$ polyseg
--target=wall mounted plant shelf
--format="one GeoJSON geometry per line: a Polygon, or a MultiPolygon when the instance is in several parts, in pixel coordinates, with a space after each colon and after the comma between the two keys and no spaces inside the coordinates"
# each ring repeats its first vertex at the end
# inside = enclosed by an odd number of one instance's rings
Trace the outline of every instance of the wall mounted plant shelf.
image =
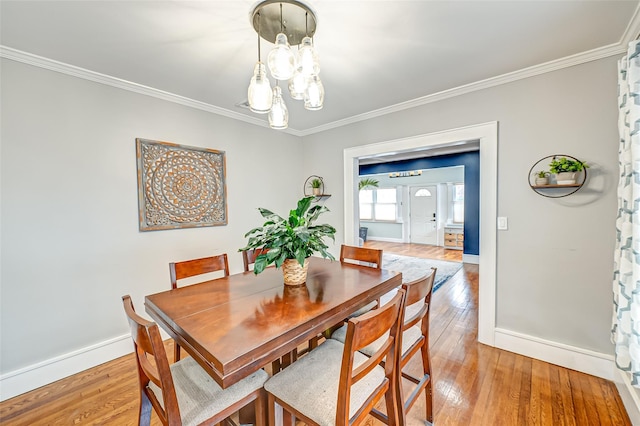
{"type": "Polygon", "coordinates": [[[315,175],[311,175],[306,179],[303,187],[303,191],[305,196],[314,196],[316,202],[323,200],[331,196],[330,194],[325,194],[325,190],[323,178],[320,176],[315,175]]]}
{"type": "Polygon", "coordinates": [[[545,197],[552,198],[559,198],[568,196],[578,191],[586,183],[588,165],[583,161],[579,160],[573,156],[561,154],[546,156],[535,162],[529,171],[528,180],[529,185],[534,192],[545,197]],[[564,164],[573,165],[572,169],[576,168],[576,163],[578,163],[577,168],[582,170],[571,170],[569,175],[565,177],[559,173],[551,173],[552,167],[552,163],[557,165],[561,162],[564,164]]]}

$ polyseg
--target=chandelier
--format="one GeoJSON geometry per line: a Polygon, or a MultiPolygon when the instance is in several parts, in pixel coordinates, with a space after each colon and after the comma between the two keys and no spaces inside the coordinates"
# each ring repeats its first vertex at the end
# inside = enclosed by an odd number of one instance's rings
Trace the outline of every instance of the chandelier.
{"type": "Polygon", "coordinates": [[[284,101],[280,84],[286,85],[291,98],[303,101],[306,110],[318,110],[322,108],[324,99],[324,88],[319,76],[320,68],[317,54],[313,45],[313,36],[316,30],[317,22],[315,14],[310,7],[299,1],[293,0],[280,1],[267,0],[257,3],[250,15],[252,24],[258,35],[258,58],[248,90],[248,102],[250,110],[256,113],[268,114],[270,128],[285,130],[288,126],[288,110],[284,101]],[[268,54],[267,63],[269,71],[275,82],[275,88],[271,86],[266,70],[265,64],[261,61],[261,38],[276,45],[268,54]],[[297,51],[293,50],[290,46],[297,46],[297,51]]]}

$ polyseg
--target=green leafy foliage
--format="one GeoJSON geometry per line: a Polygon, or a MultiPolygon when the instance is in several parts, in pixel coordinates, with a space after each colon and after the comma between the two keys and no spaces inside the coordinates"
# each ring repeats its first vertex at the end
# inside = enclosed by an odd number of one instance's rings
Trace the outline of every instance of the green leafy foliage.
{"type": "Polygon", "coordinates": [[[315,178],[310,181],[310,186],[313,188],[320,188],[322,185],[322,180],[317,178],[315,178]]]}
{"type": "Polygon", "coordinates": [[[254,266],[254,273],[259,274],[269,265],[274,264],[279,268],[286,259],[296,259],[302,266],[305,259],[315,253],[319,253],[322,257],[336,260],[327,250],[328,246],[324,243],[324,237],[329,237],[335,241],[334,237],[336,230],[333,226],[326,224],[315,225],[315,222],[322,213],[330,211],[325,207],[320,205],[310,205],[314,197],[304,197],[298,201],[296,209],[290,211],[286,219],[264,208],[259,208],[260,213],[266,220],[262,226],[253,229],[244,235],[249,238],[247,246],[238,251],[245,251],[250,249],[265,248],[270,249],[267,253],[257,256],[254,266]]]}
{"type": "Polygon", "coordinates": [[[549,172],[542,170],[534,173],[536,178],[544,178],[549,176],[549,172]]]}
{"type": "Polygon", "coordinates": [[[555,174],[563,172],[577,172],[589,167],[586,163],[578,160],[572,160],[565,157],[559,158],[553,158],[549,165],[550,167],[550,172],[555,174]]]}
{"type": "Polygon", "coordinates": [[[371,178],[364,178],[359,181],[359,190],[374,188],[377,188],[379,184],[379,181],[375,179],[371,178]]]}

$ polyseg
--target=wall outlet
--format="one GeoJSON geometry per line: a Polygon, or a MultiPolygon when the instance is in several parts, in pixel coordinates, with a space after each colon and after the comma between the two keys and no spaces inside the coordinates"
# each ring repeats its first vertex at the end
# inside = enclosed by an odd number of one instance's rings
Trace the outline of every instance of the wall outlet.
{"type": "Polygon", "coordinates": [[[507,230],[508,228],[508,221],[507,217],[498,217],[497,220],[497,229],[500,230],[507,230]]]}

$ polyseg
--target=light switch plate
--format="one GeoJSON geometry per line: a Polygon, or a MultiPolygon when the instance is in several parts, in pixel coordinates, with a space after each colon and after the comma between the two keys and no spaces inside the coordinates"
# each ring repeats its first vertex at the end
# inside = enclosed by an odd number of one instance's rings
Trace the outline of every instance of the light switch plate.
{"type": "Polygon", "coordinates": [[[507,230],[508,228],[508,221],[507,217],[498,217],[497,220],[497,229],[500,230],[507,230]]]}

